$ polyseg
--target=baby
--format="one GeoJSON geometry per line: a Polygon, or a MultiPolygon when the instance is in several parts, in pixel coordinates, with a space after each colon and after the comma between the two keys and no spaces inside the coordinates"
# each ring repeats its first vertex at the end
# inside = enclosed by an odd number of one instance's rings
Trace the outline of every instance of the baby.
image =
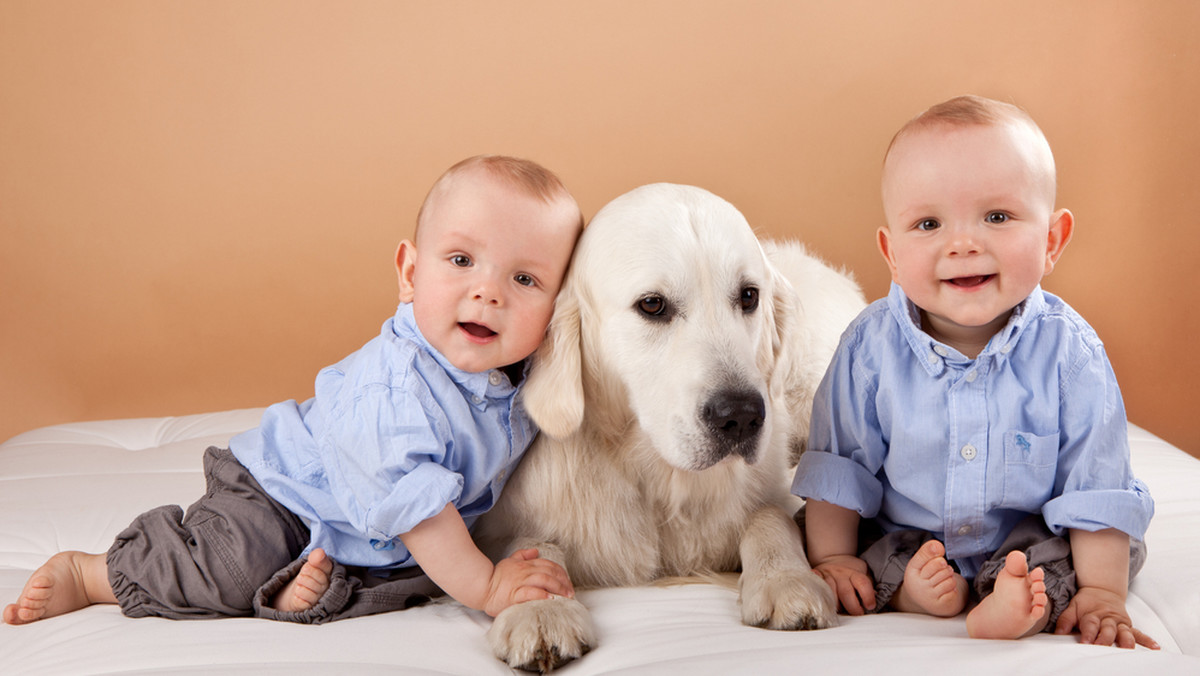
{"type": "Polygon", "coordinates": [[[402,241],[396,255],[401,305],[374,340],[316,377],[315,397],[301,404],[289,400],[268,408],[259,427],[232,438],[229,449],[208,448],[204,460],[208,492],[184,514],[178,506],[161,507],[139,516],[104,555],[63,551],[33,573],[16,602],[3,609],[4,622],[19,625],[98,603],[118,603],[125,615],[188,618],[250,616],[313,623],[410,607],[443,591],[462,603],[493,616],[514,603],[574,593],[564,569],[529,549],[494,564],[474,546],[468,528],[494,503],[535,433],[519,396],[529,356],[542,340],[583,221],[575,200],[555,175],[529,160],[480,155],[450,168],[432,187],[418,215],[415,241],[402,241]]]}
{"type": "Polygon", "coordinates": [[[816,397],[808,449],[797,469],[792,492],[807,499],[805,523],[809,558],[851,615],[884,608],[953,617],[977,600],[965,619],[970,637],[1014,639],[1044,630],[1066,633],[1078,627],[1084,642],[1128,648],[1158,645],[1132,625],[1124,605],[1129,581],[1144,561],[1143,539],[1154,505],[1144,485],[1131,474],[1123,402],[1103,347],[1092,328],[1063,301],[1040,288],[1072,236],[1072,213],[1055,207],[1056,180],[1053,153],[1037,125],[1016,106],[976,97],[960,97],[930,108],[899,130],[886,155],[881,186],[887,226],[879,228],[877,244],[893,275],[890,296],[871,305],[848,328],[816,397]]]}

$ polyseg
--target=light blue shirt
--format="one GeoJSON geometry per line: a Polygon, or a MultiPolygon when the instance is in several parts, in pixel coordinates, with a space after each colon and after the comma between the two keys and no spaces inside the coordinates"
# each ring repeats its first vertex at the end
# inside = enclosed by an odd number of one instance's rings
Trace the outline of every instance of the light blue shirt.
{"type": "Polygon", "coordinates": [[[1130,468],[1125,411],[1116,380],[1099,338],[1087,323],[1059,298],[1038,288],[1015,310],[1009,322],[973,361],[921,331],[918,310],[894,283],[887,298],[874,302],[848,327],[816,396],[807,452],[801,456],[792,489],[796,495],[830,502],[877,520],[887,532],[913,528],[931,532],[945,543],[948,556],[968,579],[975,576],[986,557],[997,550],[1014,526],[1029,514],[1041,513],[1051,531],[1117,529],[1141,540],[1153,513],[1153,500],[1130,468]]]}
{"type": "Polygon", "coordinates": [[[469,373],[455,368],[419,334],[410,304],[401,304],[395,316],[384,323],[380,335],[339,363],[321,370],[315,381],[315,397],[301,404],[289,400],[267,408],[260,426],[231,439],[230,449],[270,495],[299,517],[312,531],[306,553],[319,546],[341,564],[371,568],[390,568],[416,565],[398,537],[453,503],[470,527],[477,516],[491,508],[535,433],[514,387],[502,372],[469,373]]]}

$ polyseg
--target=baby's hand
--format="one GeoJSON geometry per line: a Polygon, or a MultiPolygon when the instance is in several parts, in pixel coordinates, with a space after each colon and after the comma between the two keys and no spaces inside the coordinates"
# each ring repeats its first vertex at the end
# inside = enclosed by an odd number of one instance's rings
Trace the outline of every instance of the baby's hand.
{"type": "Polygon", "coordinates": [[[1124,601],[1117,593],[1097,587],[1081,587],[1060,616],[1055,627],[1055,634],[1068,634],[1078,625],[1082,643],[1118,647],[1128,649],[1140,645],[1156,650],[1160,649],[1159,644],[1150,637],[1132,626],[1130,618],[1126,611],[1124,601]]]}
{"type": "Polygon", "coordinates": [[[493,571],[486,600],[483,609],[490,616],[494,617],[509,606],[528,601],[547,599],[561,596],[574,597],[574,590],[566,571],[558,563],[538,557],[537,549],[523,549],[497,563],[493,571]]]}
{"type": "Polygon", "coordinates": [[[821,576],[831,588],[838,600],[839,606],[851,615],[862,615],[866,611],[873,611],[876,605],[875,600],[874,583],[869,574],[866,562],[857,557],[844,555],[830,558],[813,567],[815,572],[821,576]]]}

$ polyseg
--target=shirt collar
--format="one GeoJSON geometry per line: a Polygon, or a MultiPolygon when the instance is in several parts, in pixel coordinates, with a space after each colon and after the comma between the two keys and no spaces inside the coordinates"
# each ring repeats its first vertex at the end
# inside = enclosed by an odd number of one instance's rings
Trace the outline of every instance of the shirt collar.
{"type": "MultiPolygon", "coordinates": [[[[972,361],[952,347],[936,341],[921,329],[920,309],[908,299],[899,285],[892,282],[887,300],[889,310],[901,328],[901,332],[909,346],[930,375],[937,376],[945,370],[947,362],[964,364],[972,361]]],[[[1044,294],[1039,284],[1027,298],[1017,305],[1006,325],[993,336],[977,358],[990,357],[1000,360],[1005,358],[1015,347],[1020,336],[1031,321],[1042,314],[1046,308],[1044,294]]]]}
{"type": "MultiPolygon", "coordinates": [[[[410,340],[439,364],[438,365],[459,388],[477,400],[484,398],[503,398],[509,396],[517,389],[511,382],[505,373],[499,369],[492,369],[482,372],[470,372],[457,368],[438,350],[432,346],[420,331],[417,325],[411,303],[400,303],[393,322],[395,336],[410,340]]],[[[529,364],[527,359],[524,367],[526,376],[529,364]]]]}

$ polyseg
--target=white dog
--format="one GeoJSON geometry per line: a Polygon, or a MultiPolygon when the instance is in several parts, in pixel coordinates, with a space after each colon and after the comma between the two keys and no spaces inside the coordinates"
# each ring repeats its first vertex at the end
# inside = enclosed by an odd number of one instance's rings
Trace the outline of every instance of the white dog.
{"type": "MultiPolygon", "coordinates": [[[[792,465],[806,437],[813,396],[843,329],[865,304],[856,283],[792,245],[762,247],[742,215],[731,204],[700,188],[657,183],[636,189],[604,206],[584,232],[524,393],[526,408],[543,431],[514,474],[496,507],[482,519],[476,533],[494,554],[530,546],[563,565],[578,588],[641,585],[669,576],[693,576],[739,570],[742,622],[774,629],[816,629],[836,624],[834,595],[808,565],[792,515],[798,504],[788,493],[792,465]]],[[[515,605],[498,615],[488,635],[495,654],[511,666],[545,671],[580,656],[596,643],[588,611],[575,599],[557,599],[515,605]]]]}

